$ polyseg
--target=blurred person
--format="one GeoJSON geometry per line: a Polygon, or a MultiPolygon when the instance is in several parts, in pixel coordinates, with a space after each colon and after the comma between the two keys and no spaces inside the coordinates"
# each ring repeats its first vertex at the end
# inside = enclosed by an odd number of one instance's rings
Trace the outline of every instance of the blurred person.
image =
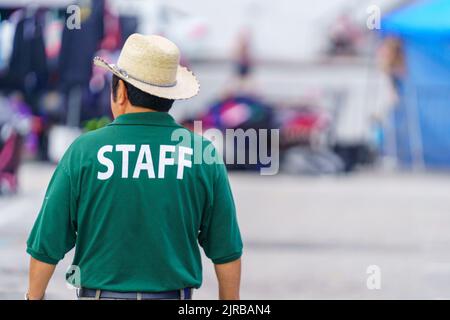
{"type": "Polygon", "coordinates": [[[249,28],[243,28],[238,36],[237,42],[236,61],[236,68],[238,75],[242,78],[246,78],[251,72],[252,62],[250,49],[251,45],[251,36],[249,28]]]}
{"type": "Polygon", "coordinates": [[[380,48],[379,53],[380,64],[382,69],[388,76],[393,90],[395,95],[395,99],[398,100],[401,94],[403,85],[403,81],[405,74],[405,61],[404,57],[403,46],[401,40],[395,37],[387,37],[383,42],[380,48]]]}
{"type": "Polygon", "coordinates": [[[361,37],[361,33],[357,26],[352,19],[348,13],[345,12],[340,15],[332,25],[330,32],[330,39],[331,43],[330,54],[333,55],[353,55],[357,53],[357,44],[361,37]]]}
{"type": "MultiPolygon", "coordinates": [[[[397,160],[401,152],[403,155],[406,151],[399,151],[398,134],[399,127],[396,124],[401,116],[400,110],[404,94],[404,82],[406,74],[404,51],[401,39],[392,36],[385,38],[379,49],[378,54],[379,64],[386,77],[390,93],[388,100],[388,107],[391,111],[386,113],[385,119],[383,119],[384,134],[384,138],[383,142],[386,155],[385,161],[388,165],[393,167],[397,166],[397,160]]],[[[401,149],[404,150],[406,145],[401,149]]],[[[404,123],[404,120],[400,122],[404,123]]]]}
{"type": "Polygon", "coordinates": [[[224,96],[231,95],[236,94],[236,93],[253,95],[254,84],[252,83],[250,78],[253,70],[253,60],[251,50],[251,29],[248,27],[243,27],[239,32],[236,41],[236,45],[233,58],[234,64],[234,71],[235,79],[229,82],[231,87],[225,89],[224,96]]]}
{"type": "MultiPolygon", "coordinates": [[[[202,281],[202,269],[199,244],[215,265],[219,286],[219,299],[239,299],[242,242],[236,216],[234,203],[225,167],[221,161],[195,163],[190,160],[212,143],[182,127],[167,113],[175,100],[191,98],[199,92],[199,85],[194,75],[184,67],[179,66],[179,51],[175,44],[162,37],[133,34],[126,41],[117,64],[110,64],[97,56],[94,60],[95,64],[113,73],[111,107],[115,119],[110,125],[83,135],[72,144],[60,162],[51,180],[40,212],[27,242],[27,251],[31,256],[27,299],[43,299],[47,286],[57,263],[75,246],[75,255],[69,276],[77,286],[79,299],[192,299],[192,288],[199,288],[202,281]],[[187,135],[193,144],[199,142],[204,148],[194,150],[172,140],[175,134],[187,135]]],[[[219,157],[215,149],[211,148],[213,157],[219,157]]]]}

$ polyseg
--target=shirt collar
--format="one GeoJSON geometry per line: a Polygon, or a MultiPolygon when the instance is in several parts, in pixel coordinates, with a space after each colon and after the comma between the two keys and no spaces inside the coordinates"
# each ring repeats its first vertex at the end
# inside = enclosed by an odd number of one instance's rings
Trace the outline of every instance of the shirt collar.
{"type": "Polygon", "coordinates": [[[118,117],[111,123],[108,125],[139,125],[162,126],[177,127],[179,126],[175,121],[172,116],[165,112],[141,112],[139,113],[129,113],[121,115],[118,117]]]}

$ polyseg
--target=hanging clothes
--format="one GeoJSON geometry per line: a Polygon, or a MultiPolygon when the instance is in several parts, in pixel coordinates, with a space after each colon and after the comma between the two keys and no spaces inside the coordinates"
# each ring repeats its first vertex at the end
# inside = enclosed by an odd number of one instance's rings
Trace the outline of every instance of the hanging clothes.
{"type": "Polygon", "coordinates": [[[14,88],[20,90],[26,94],[32,94],[41,89],[45,88],[48,76],[48,71],[43,32],[43,22],[42,15],[38,12],[29,12],[25,9],[21,20],[17,23],[13,44],[13,48],[9,65],[8,76],[7,76],[9,84],[14,88]]]}
{"type": "Polygon", "coordinates": [[[90,80],[92,73],[92,60],[96,52],[103,37],[104,31],[103,19],[104,9],[104,0],[98,0],[94,1],[85,1],[79,4],[84,5],[81,10],[82,14],[81,29],[74,29],[64,28],[60,56],[59,67],[61,83],[66,90],[78,85],[86,85],[90,80]]]}
{"type": "Polygon", "coordinates": [[[8,20],[0,21],[0,71],[6,69],[9,65],[10,58],[12,53],[14,35],[15,31],[15,27],[16,27],[14,23],[8,20]]]}

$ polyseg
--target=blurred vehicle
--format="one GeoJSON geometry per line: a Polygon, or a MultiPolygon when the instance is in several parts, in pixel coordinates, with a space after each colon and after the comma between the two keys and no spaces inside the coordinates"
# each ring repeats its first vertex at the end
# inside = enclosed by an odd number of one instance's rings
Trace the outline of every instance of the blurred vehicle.
{"type": "MultiPolygon", "coordinates": [[[[218,100],[210,105],[206,113],[198,118],[202,123],[203,132],[212,128],[220,130],[224,135],[227,129],[241,129],[245,131],[250,130],[266,129],[269,130],[275,128],[274,123],[273,108],[256,97],[252,96],[236,94],[218,100]]],[[[227,158],[227,152],[232,152],[234,159],[233,163],[227,163],[227,167],[231,170],[258,170],[264,166],[261,162],[259,152],[255,163],[249,160],[250,154],[249,149],[251,148],[250,141],[246,140],[242,146],[235,140],[230,144],[223,146],[215,145],[219,150],[223,150],[223,157],[227,158]],[[245,154],[245,163],[241,164],[237,160],[239,154],[245,154]]],[[[194,129],[193,120],[188,120],[183,123],[187,128],[194,129]]],[[[268,148],[271,146],[270,135],[268,133],[267,144],[268,148]]],[[[252,141],[259,149],[259,135],[257,135],[257,141],[252,141]]],[[[267,152],[270,154],[270,148],[267,152]]]]}
{"type": "Polygon", "coordinates": [[[283,171],[292,174],[306,174],[310,175],[331,174],[335,174],[343,171],[344,165],[342,161],[333,151],[331,147],[330,135],[333,119],[329,111],[318,106],[299,103],[279,108],[277,115],[277,122],[280,129],[280,139],[281,167],[283,171]]]}

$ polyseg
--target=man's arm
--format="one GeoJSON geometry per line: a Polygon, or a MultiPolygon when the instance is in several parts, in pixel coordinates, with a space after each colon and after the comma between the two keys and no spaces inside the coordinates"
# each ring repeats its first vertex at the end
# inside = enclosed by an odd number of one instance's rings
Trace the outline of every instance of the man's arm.
{"type": "Polygon", "coordinates": [[[241,267],[241,259],[236,260],[228,263],[222,264],[215,264],[215,270],[218,281],[219,287],[219,300],[240,300],[240,289],[241,267]]]}
{"type": "Polygon", "coordinates": [[[27,253],[31,255],[29,274],[29,299],[41,299],[44,295],[47,286],[57,264],[69,250],[73,248],[76,242],[76,235],[77,223],[76,219],[77,205],[77,194],[73,193],[74,187],[71,186],[71,180],[64,164],[68,161],[63,158],[56,169],[49,184],[41,209],[28,238],[27,243],[27,253]]]}
{"type": "Polygon", "coordinates": [[[27,295],[29,300],[42,300],[44,297],[46,289],[50,279],[52,276],[55,269],[56,265],[49,264],[36,260],[32,256],[30,260],[29,281],[29,287],[27,295]]]}

